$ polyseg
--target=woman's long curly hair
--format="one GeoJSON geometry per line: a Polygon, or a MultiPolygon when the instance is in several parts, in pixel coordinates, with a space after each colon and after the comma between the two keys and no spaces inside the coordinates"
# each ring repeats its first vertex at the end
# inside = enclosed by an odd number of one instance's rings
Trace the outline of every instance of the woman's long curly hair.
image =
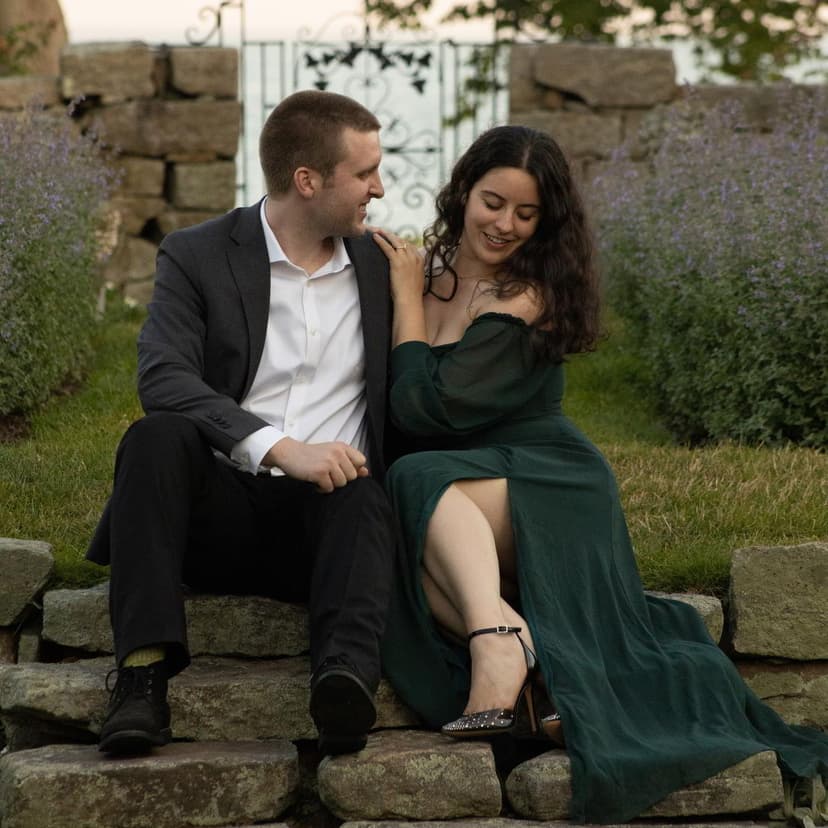
{"type": "Polygon", "coordinates": [[[530,289],[542,303],[541,311],[533,326],[536,346],[541,354],[552,361],[559,362],[567,355],[593,350],[600,333],[600,300],[599,281],[594,262],[594,246],[581,197],[573,181],[569,166],[558,144],[547,133],[522,126],[509,125],[492,128],[479,136],[456,163],[449,181],[436,198],[437,219],[425,232],[427,292],[433,278],[447,274],[458,277],[451,264],[463,234],[466,204],[471,190],[478,180],[493,168],[510,167],[527,171],[536,180],[541,203],[539,220],[534,234],[509,257],[493,286],[487,289],[499,298],[511,297],[530,289]]]}

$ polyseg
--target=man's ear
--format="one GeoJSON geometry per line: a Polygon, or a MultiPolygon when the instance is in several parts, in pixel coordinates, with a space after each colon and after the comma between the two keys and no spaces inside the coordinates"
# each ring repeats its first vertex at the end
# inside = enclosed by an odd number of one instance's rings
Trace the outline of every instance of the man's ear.
{"type": "Polygon", "coordinates": [[[294,171],[293,178],[293,182],[299,194],[304,198],[312,198],[315,193],[321,186],[321,177],[318,172],[308,167],[299,167],[294,171]]]}

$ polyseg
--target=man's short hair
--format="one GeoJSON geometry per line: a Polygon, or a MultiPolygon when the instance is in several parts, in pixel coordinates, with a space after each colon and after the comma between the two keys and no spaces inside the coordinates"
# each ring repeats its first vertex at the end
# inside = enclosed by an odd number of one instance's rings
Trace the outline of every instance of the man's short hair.
{"type": "Polygon", "coordinates": [[[326,180],[343,157],[342,132],[346,127],[361,132],[379,131],[380,124],[376,117],[357,101],[341,94],[312,90],[295,92],[286,98],[271,112],[262,129],[259,144],[260,159],[268,194],[282,194],[288,191],[295,170],[302,165],[314,169],[326,180]]]}

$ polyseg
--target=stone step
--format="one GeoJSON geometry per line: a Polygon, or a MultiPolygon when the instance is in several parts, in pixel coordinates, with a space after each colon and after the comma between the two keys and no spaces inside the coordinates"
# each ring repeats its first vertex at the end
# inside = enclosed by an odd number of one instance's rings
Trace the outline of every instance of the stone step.
{"type": "Polygon", "coordinates": [[[491,748],[487,742],[459,741],[434,733],[419,731],[384,731],[370,736],[366,748],[359,753],[324,758],[317,769],[318,795],[323,804],[340,819],[436,819],[440,820],[498,816],[502,807],[501,787],[491,748]]]}
{"type": "MultiPolygon", "coordinates": [[[[308,713],[309,691],[309,663],[305,656],[273,660],[252,660],[197,657],[187,669],[170,681],[169,695],[174,738],[193,740],[316,739],[316,729],[308,713]]],[[[102,657],[58,664],[0,665],[0,715],[9,749],[15,751],[51,743],[95,741],[109,697],[105,687],[106,674],[113,668],[112,658],[102,657]]],[[[416,724],[416,718],[397,698],[389,684],[383,680],[377,694],[377,728],[402,727],[416,724]]]]}
{"type": "Polygon", "coordinates": [[[286,740],[267,742],[172,744],[148,757],[114,760],[105,758],[92,746],[56,745],[0,756],[0,823],[5,828],[183,828],[187,826],[227,826],[276,820],[296,798],[299,785],[299,770],[296,747],[286,740]]]}
{"type": "MultiPolygon", "coordinates": [[[[645,818],[659,817],[676,818],[748,814],[766,812],[783,801],[782,781],[774,751],[765,751],[752,756],[708,779],[672,793],[641,815],[645,818]]],[[[551,820],[568,818],[571,778],[569,758],[565,751],[554,750],[531,759],[514,768],[506,780],[507,796],[516,813],[528,819],[551,820]]]]}
{"type": "MultiPolygon", "coordinates": [[[[338,828],[571,828],[571,823],[562,821],[533,821],[499,817],[497,818],[481,818],[450,820],[425,820],[416,822],[393,820],[353,820],[342,823],[338,828]]],[[[637,824],[647,828],[780,828],[780,822],[730,821],[700,822],[696,821],[667,822],[648,821],[644,823],[607,824],[602,828],[627,828],[637,824]]],[[[262,825],[254,828],[265,828],[262,825]]]]}
{"type": "MultiPolygon", "coordinates": [[[[458,742],[438,734],[412,731],[386,731],[370,735],[366,749],[360,753],[322,759],[318,769],[318,796],[330,811],[343,820],[436,820],[496,817],[501,811],[500,785],[491,748],[487,743],[458,742]]],[[[755,755],[705,781],[674,792],[644,814],[645,818],[723,817],[766,812],[783,801],[782,783],[773,751],[755,755]]],[[[518,764],[509,774],[504,787],[509,809],[525,819],[544,822],[568,819],[571,782],[569,759],[565,751],[555,749],[518,764]]]]}
{"type": "MultiPolygon", "coordinates": [[[[240,656],[268,658],[297,655],[308,650],[307,612],[304,606],[253,596],[190,595],[184,600],[188,623],[188,641],[192,655],[240,656]]],[[[107,582],[94,587],[85,589],[64,589],[47,591],[43,597],[43,638],[62,646],[94,653],[113,653],[113,643],[109,619],[108,596],[109,586],[107,582]]],[[[710,595],[651,592],[650,594],[682,601],[696,608],[704,621],[712,638],[718,642],[723,630],[723,612],[721,602],[710,595]]]]}
{"type": "MultiPolygon", "coordinates": [[[[304,606],[253,596],[188,595],[184,600],[188,624],[188,642],[192,656],[207,655],[269,658],[298,655],[308,650],[307,612],[304,606]]],[[[64,589],[47,591],[43,597],[43,638],[63,646],[94,653],[113,653],[113,642],[109,616],[109,582],[85,589],[64,589]]]]}

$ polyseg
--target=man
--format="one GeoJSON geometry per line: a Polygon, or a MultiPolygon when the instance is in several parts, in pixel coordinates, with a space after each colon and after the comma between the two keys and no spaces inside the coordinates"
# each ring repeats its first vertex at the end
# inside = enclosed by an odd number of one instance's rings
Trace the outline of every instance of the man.
{"type": "Polygon", "coordinates": [[[181,583],[201,591],[262,594],[308,604],[312,677],[310,706],[324,754],[360,750],[375,719],[373,696],[380,678],[379,645],[388,597],[393,536],[390,509],[381,486],[386,373],[390,323],[387,259],[365,233],[366,207],[384,193],[378,169],[381,157],[378,120],[357,102],[333,93],[303,91],[286,98],[270,115],[260,135],[260,156],[269,195],[260,203],[167,236],[159,248],[154,294],[138,343],[138,392],[146,415],[129,428],[118,449],[113,493],[90,546],[88,558],[111,565],[110,607],[118,669],[100,739],[100,750],[117,755],[142,753],[171,740],[166,681],[189,664],[181,583]]]}

